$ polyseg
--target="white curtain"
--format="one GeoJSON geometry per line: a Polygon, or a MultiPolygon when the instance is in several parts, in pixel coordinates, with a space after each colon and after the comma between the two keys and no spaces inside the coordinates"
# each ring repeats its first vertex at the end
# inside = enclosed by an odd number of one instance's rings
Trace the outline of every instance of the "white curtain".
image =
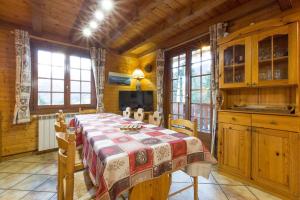
{"type": "Polygon", "coordinates": [[[91,47],[90,50],[90,55],[92,63],[92,66],[95,83],[96,92],[97,104],[97,112],[104,112],[104,101],[103,103],[105,77],[105,64],[106,54],[106,50],[102,48],[91,47]]]}
{"type": "Polygon", "coordinates": [[[217,133],[218,129],[217,124],[217,112],[221,105],[222,97],[220,96],[219,87],[219,56],[218,51],[217,40],[222,37],[223,37],[226,30],[227,24],[223,23],[219,23],[212,25],[209,27],[210,39],[211,52],[212,56],[212,60],[211,73],[212,73],[211,78],[212,102],[213,107],[212,124],[212,134],[211,151],[212,155],[216,156],[217,133]]]}
{"type": "Polygon", "coordinates": [[[157,51],[156,63],[157,71],[156,69],[157,83],[157,111],[160,112],[160,113],[162,117],[162,125],[163,127],[164,118],[163,120],[164,115],[163,110],[163,101],[164,93],[163,89],[164,85],[164,67],[165,63],[164,50],[160,49],[158,50],[157,51]]]}
{"type": "Polygon", "coordinates": [[[16,65],[15,98],[16,102],[15,103],[14,116],[13,120],[13,124],[18,124],[30,122],[30,110],[29,106],[31,90],[31,62],[30,41],[30,37],[28,32],[21,30],[15,30],[15,41],[16,61],[16,65]]]}

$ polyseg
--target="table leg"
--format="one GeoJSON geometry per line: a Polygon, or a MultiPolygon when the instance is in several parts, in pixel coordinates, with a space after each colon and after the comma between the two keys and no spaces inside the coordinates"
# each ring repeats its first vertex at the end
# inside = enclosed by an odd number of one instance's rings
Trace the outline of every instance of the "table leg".
{"type": "Polygon", "coordinates": [[[140,183],[132,188],[129,195],[129,200],[167,200],[168,198],[169,191],[170,187],[170,176],[169,174],[165,174],[155,179],[147,181],[140,183]]]}

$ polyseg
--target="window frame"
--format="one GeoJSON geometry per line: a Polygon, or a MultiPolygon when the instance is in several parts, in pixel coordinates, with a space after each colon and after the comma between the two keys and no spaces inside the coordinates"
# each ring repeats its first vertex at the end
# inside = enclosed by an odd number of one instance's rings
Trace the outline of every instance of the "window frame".
{"type": "MultiPolygon", "coordinates": [[[[165,53],[165,61],[166,59],[165,68],[165,76],[166,84],[164,88],[167,94],[164,100],[164,110],[166,114],[164,119],[168,119],[168,115],[171,114],[171,107],[170,103],[172,99],[172,65],[172,58],[181,54],[186,54],[186,69],[185,74],[186,84],[185,88],[186,92],[184,114],[186,119],[190,120],[192,111],[192,100],[191,96],[192,90],[191,70],[192,62],[191,64],[192,58],[192,51],[196,50],[204,46],[210,46],[209,36],[204,36],[204,37],[190,42],[170,50],[165,53]]],[[[213,109],[212,100],[212,91],[210,87],[210,132],[197,131],[200,133],[211,134],[212,130],[212,107],[213,109]]],[[[200,119],[197,118],[199,124],[200,119]]]]}
{"type": "Polygon", "coordinates": [[[30,105],[30,109],[32,114],[43,114],[56,112],[61,109],[65,112],[78,112],[79,108],[96,108],[96,94],[94,78],[92,68],[91,71],[91,104],[78,104],[74,105],[70,104],[70,93],[71,95],[70,88],[71,83],[70,80],[70,56],[77,56],[81,57],[90,58],[89,51],[73,47],[68,47],[61,45],[48,43],[48,42],[37,41],[33,40],[35,41],[31,41],[31,45],[32,75],[32,88],[30,105]],[[38,50],[41,50],[53,52],[57,52],[65,54],[65,61],[64,84],[64,105],[38,105],[38,50]]]}

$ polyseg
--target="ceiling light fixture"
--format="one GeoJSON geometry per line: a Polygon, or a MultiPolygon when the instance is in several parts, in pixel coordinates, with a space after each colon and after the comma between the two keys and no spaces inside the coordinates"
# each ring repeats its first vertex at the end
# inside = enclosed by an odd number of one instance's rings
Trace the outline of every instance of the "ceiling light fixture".
{"type": "Polygon", "coordinates": [[[96,29],[98,25],[96,21],[95,20],[91,20],[93,21],[90,21],[89,25],[91,29],[96,29]]]}
{"type": "Polygon", "coordinates": [[[95,18],[100,21],[102,21],[104,19],[104,15],[102,11],[101,10],[97,10],[95,13],[95,18]]]}
{"type": "Polygon", "coordinates": [[[82,31],[84,36],[86,37],[90,37],[92,33],[92,31],[88,28],[84,28],[83,31],[82,31]]]}
{"type": "Polygon", "coordinates": [[[102,8],[106,11],[109,11],[113,9],[114,5],[113,1],[111,0],[102,0],[101,3],[102,8]]]}

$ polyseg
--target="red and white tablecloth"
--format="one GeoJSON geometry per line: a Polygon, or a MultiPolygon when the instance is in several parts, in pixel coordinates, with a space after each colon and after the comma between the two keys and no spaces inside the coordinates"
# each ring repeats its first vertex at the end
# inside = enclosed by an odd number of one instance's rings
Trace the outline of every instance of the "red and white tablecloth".
{"type": "Polygon", "coordinates": [[[167,172],[173,171],[191,166],[195,163],[210,163],[214,161],[207,149],[203,146],[201,141],[197,138],[184,135],[171,130],[144,123],[142,129],[137,132],[121,131],[120,127],[127,124],[142,123],[132,119],[123,117],[119,115],[107,113],[97,114],[75,115],[75,123],[77,127],[81,127],[81,133],[83,145],[83,149],[84,165],[89,168],[90,175],[94,183],[97,187],[97,199],[110,200],[114,200],[121,193],[139,183],[159,176],[167,172]]]}

